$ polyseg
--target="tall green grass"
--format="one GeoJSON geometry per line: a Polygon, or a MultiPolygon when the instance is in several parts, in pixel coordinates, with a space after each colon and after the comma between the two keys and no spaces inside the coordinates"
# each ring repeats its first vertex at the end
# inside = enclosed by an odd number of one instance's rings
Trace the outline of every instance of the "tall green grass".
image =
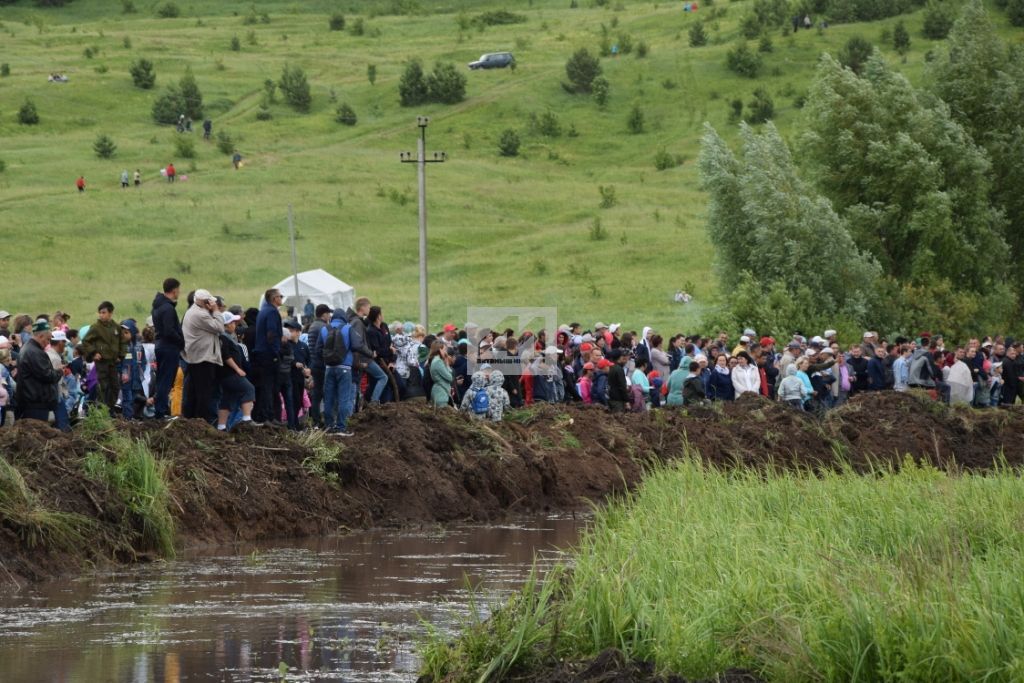
{"type": "Polygon", "coordinates": [[[88,453],[83,462],[83,468],[89,476],[106,484],[109,493],[121,501],[124,507],[122,530],[128,541],[125,545],[136,550],[153,550],[165,557],[173,557],[175,553],[175,524],[169,508],[171,496],[167,479],[167,464],[154,457],[145,438],[137,438],[114,428],[111,420],[103,410],[92,410],[80,427],[84,434],[98,438],[98,450],[88,453]]]}
{"type": "Polygon", "coordinates": [[[44,547],[62,550],[67,550],[79,547],[86,543],[96,530],[96,522],[81,515],[54,510],[43,505],[34,491],[28,486],[19,470],[0,453],[0,524],[12,527],[30,548],[44,547]]]}
{"type": "Polygon", "coordinates": [[[637,493],[601,512],[580,545],[563,590],[548,589],[544,600],[532,584],[506,608],[514,618],[470,625],[465,638],[450,644],[437,639],[426,648],[426,671],[457,680],[485,680],[487,672],[536,663],[544,658],[593,656],[609,646],[688,677],[706,677],[733,666],[750,667],[777,681],[1009,681],[1024,678],[1024,585],[1019,578],[1024,559],[1024,483],[1016,471],[957,476],[906,462],[898,472],[884,471],[868,477],[846,472],[812,475],[706,469],[693,458],[651,475],[637,493]],[[512,652],[500,645],[524,624],[530,633],[519,640],[544,646],[512,652]]]}

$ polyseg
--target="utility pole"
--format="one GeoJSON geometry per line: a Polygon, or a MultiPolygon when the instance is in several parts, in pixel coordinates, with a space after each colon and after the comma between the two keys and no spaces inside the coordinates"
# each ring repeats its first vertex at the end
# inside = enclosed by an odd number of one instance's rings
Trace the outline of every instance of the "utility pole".
{"type": "Polygon", "coordinates": [[[425,136],[429,118],[424,116],[417,116],[417,124],[421,134],[417,142],[417,153],[415,157],[409,152],[400,152],[400,159],[402,163],[418,163],[418,176],[419,250],[420,267],[419,271],[420,291],[420,322],[429,333],[427,267],[427,229],[426,206],[426,187],[425,164],[430,163],[443,163],[446,159],[446,154],[442,152],[434,152],[431,159],[426,159],[425,144],[425,136]]]}
{"type": "Polygon", "coordinates": [[[293,276],[294,294],[296,302],[295,307],[297,310],[301,310],[302,304],[300,297],[299,285],[297,275],[297,260],[296,243],[294,226],[292,205],[289,203],[287,216],[290,236],[293,276]]]}

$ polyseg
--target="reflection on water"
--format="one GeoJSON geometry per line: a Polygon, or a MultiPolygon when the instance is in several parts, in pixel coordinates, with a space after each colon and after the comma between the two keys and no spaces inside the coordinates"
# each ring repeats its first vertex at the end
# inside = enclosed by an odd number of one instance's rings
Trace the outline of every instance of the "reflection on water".
{"type": "Polygon", "coordinates": [[[11,596],[0,596],[0,682],[93,682],[174,683],[181,681],[278,681],[282,667],[287,666],[287,680],[413,681],[418,664],[414,648],[426,622],[452,634],[469,608],[467,582],[480,587],[487,598],[496,599],[520,587],[535,557],[546,567],[575,540],[582,522],[562,517],[548,517],[499,526],[464,526],[400,532],[367,532],[341,537],[190,553],[175,562],[103,573],[83,579],[57,581],[11,596]]]}

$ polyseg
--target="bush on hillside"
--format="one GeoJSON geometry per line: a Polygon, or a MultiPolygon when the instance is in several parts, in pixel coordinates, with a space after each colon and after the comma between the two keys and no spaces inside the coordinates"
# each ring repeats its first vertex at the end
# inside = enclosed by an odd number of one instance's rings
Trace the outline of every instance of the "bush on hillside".
{"type": "Polygon", "coordinates": [[[349,126],[354,126],[357,122],[357,115],[353,108],[348,103],[343,103],[337,108],[335,118],[336,122],[349,126]]]}
{"type": "Polygon", "coordinates": [[[534,113],[531,113],[531,126],[538,134],[548,137],[560,137],[562,133],[561,124],[554,112],[549,110],[538,116],[534,113]]]}
{"type": "Polygon", "coordinates": [[[598,76],[592,83],[592,90],[595,101],[600,108],[604,108],[607,104],[609,96],[609,92],[610,86],[608,80],[602,76],[598,76]]]}
{"type": "Polygon", "coordinates": [[[673,155],[664,149],[660,149],[656,154],[654,160],[655,169],[659,171],[668,170],[676,167],[682,165],[684,159],[682,155],[673,155]]]}
{"type": "Polygon", "coordinates": [[[521,142],[518,133],[512,129],[507,129],[501,133],[499,141],[499,149],[502,156],[513,157],[518,155],[521,142]]]}
{"type": "Polygon", "coordinates": [[[473,23],[481,27],[489,26],[504,25],[523,23],[527,22],[527,17],[523,15],[510,12],[503,10],[486,11],[478,15],[473,19],[473,23]]]}
{"type": "Polygon", "coordinates": [[[10,74],[10,67],[8,63],[0,64],[0,77],[8,77],[10,74]]]}
{"type": "Polygon", "coordinates": [[[231,38],[230,45],[230,51],[240,51],[241,47],[241,42],[237,35],[231,38]]]}
{"type": "Polygon", "coordinates": [[[340,13],[334,13],[329,19],[329,30],[334,31],[343,31],[346,24],[345,16],[340,13]]]}
{"type": "Polygon", "coordinates": [[[429,101],[450,104],[458,103],[465,99],[465,95],[467,80],[465,75],[457,69],[453,63],[446,63],[438,62],[435,66],[433,71],[426,79],[427,94],[429,101]]]}
{"type": "Polygon", "coordinates": [[[760,56],[749,48],[745,42],[741,42],[728,52],[727,57],[727,65],[730,70],[740,75],[750,78],[756,78],[762,66],[762,61],[760,56]]]}
{"type": "Polygon", "coordinates": [[[905,54],[909,51],[911,43],[910,35],[902,21],[900,21],[895,26],[893,34],[893,47],[901,55],[905,54]]]}
{"type": "Polygon", "coordinates": [[[1024,0],[1007,0],[1005,9],[1010,22],[1014,26],[1019,27],[1024,26],[1024,0]]]}
{"type": "Polygon", "coordinates": [[[929,0],[925,11],[922,32],[925,37],[934,40],[945,39],[954,24],[956,17],[952,2],[942,2],[935,0],[929,0]]]}
{"type": "Polygon", "coordinates": [[[93,147],[96,156],[102,159],[107,159],[111,158],[116,154],[117,146],[111,138],[105,134],[100,134],[94,142],[93,147]]]}
{"type": "Polygon", "coordinates": [[[587,93],[591,92],[594,80],[603,73],[598,58],[591,55],[586,48],[579,48],[566,63],[566,73],[573,90],[580,93],[587,93]]]}
{"type": "Polygon", "coordinates": [[[428,98],[427,84],[423,72],[422,65],[419,60],[414,59],[407,64],[398,84],[401,107],[415,106],[425,103],[428,98]]]}
{"type": "Polygon", "coordinates": [[[627,127],[632,134],[639,134],[644,132],[645,123],[643,111],[639,105],[634,105],[627,120],[627,127]]]}
{"type": "Polygon", "coordinates": [[[649,52],[649,48],[648,44],[644,41],[640,41],[637,45],[636,50],[636,58],[645,58],[649,52]]]}
{"type": "Polygon", "coordinates": [[[157,74],[153,70],[153,62],[145,58],[142,58],[137,61],[133,61],[127,72],[131,74],[131,82],[134,83],[136,88],[147,90],[157,84],[157,74]]]}
{"type": "Polygon", "coordinates": [[[376,84],[375,83],[377,75],[377,68],[375,64],[369,64],[367,67],[367,79],[371,86],[376,84]]]}
{"type": "Polygon", "coordinates": [[[177,84],[170,85],[163,94],[153,103],[152,116],[157,123],[172,124],[177,123],[179,116],[183,114],[195,121],[202,120],[204,111],[202,97],[190,67],[187,67],[185,73],[177,84]]]}
{"type": "Polygon", "coordinates": [[[272,119],[273,115],[269,107],[269,103],[265,97],[263,98],[256,114],[256,119],[260,121],[267,121],[272,119]]]}
{"type": "Polygon", "coordinates": [[[839,62],[850,70],[859,75],[862,73],[864,67],[874,51],[872,44],[865,39],[859,36],[853,36],[846,43],[837,56],[839,62]]]}
{"type": "Polygon", "coordinates": [[[749,113],[747,120],[751,123],[757,124],[764,123],[772,119],[774,115],[774,103],[766,88],[760,87],[754,91],[754,97],[748,104],[749,113]]]}
{"type": "Polygon", "coordinates": [[[122,12],[125,14],[132,14],[136,12],[136,8],[133,0],[122,0],[122,12]]]}
{"type": "Polygon", "coordinates": [[[194,137],[187,135],[174,134],[172,141],[174,152],[177,157],[188,159],[193,159],[197,156],[194,137]]]}
{"type": "Polygon", "coordinates": [[[286,65],[283,70],[278,86],[283,94],[285,101],[297,111],[305,113],[310,110],[312,98],[309,83],[303,70],[299,67],[290,67],[286,65]]]}
{"type": "Polygon", "coordinates": [[[229,155],[236,151],[236,146],[233,137],[226,131],[222,130],[217,135],[217,147],[220,152],[226,155],[229,155]]]}
{"type": "Polygon", "coordinates": [[[166,2],[156,8],[156,15],[163,18],[176,18],[180,16],[180,8],[173,2],[166,2]]]}
{"type": "Polygon", "coordinates": [[[689,45],[692,47],[699,47],[707,45],[708,38],[702,21],[695,22],[697,23],[692,24],[688,32],[689,38],[689,45]]]}
{"type": "Polygon", "coordinates": [[[23,125],[35,125],[39,123],[40,118],[35,105],[30,99],[26,99],[22,106],[19,109],[17,116],[18,122],[23,125]]]}
{"type": "Polygon", "coordinates": [[[349,28],[349,33],[354,36],[358,37],[364,35],[366,31],[364,18],[360,17],[357,17],[354,22],[353,21],[349,28]]]}

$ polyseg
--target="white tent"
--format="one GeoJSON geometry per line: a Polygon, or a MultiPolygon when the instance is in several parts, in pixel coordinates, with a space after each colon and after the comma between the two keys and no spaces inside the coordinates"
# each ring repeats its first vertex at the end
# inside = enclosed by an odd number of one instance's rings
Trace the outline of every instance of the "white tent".
{"type": "Polygon", "coordinates": [[[321,269],[299,272],[297,277],[299,298],[295,297],[295,278],[290,276],[276,284],[274,288],[278,289],[284,296],[284,305],[294,307],[297,315],[301,315],[306,301],[311,300],[314,305],[325,304],[333,309],[338,308],[346,310],[354,305],[355,291],[353,287],[321,269]]]}

